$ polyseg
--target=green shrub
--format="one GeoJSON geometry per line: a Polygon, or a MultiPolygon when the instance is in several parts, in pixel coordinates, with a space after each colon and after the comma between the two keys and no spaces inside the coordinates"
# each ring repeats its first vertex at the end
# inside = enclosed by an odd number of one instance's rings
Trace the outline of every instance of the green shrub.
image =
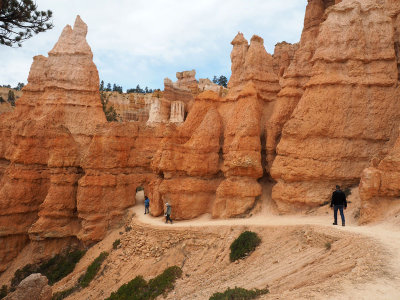
{"type": "Polygon", "coordinates": [[[261,240],[256,233],[249,231],[245,231],[231,244],[230,249],[231,250],[230,255],[230,259],[232,262],[244,257],[245,257],[250,253],[255,250],[256,247],[260,244],[261,240]]]}
{"type": "Polygon", "coordinates": [[[163,273],[154,278],[149,281],[150,298],[148,299],[154,299],[158,296],[164,293],[166,293],[174,288],[174,283],[178,277],[179,279],[182,275],[182,271],[179,267],[175,266],[174,266],[167,268],[163,273]]]}
{"type": "Polygon", "coordinates": [[[84,288],[88,286],[89,284],[94,278],[100,269],[101,265],[106,258],[107,258],[108,254],[107,252],[102,252],[88,267],[86,272],[80,279],[79,277],[79,282],[80,286],[84,288]]]}
{"type": "Polygon", "coordinates": [[[52,299],[53,300],[61,300],[67,297],[76,291],[79,287],[77,285],[69,289],[53,294],[52,299]]]}
{"type": "Polygon", "coordinates": [[[69,274],[73,271],[76,265],[85,253],[85,251],[75,250],[76,251],[69,252],[64,255],[59,254],[55,256],[49,260],[37,265],[33,265],[29,264],[20,269],[16,271],[12,280],[11,285],[14,288],[25,278],[34,273],[40,273],[48,278],[50,285],[54,284],[69,274]]]}
{"type": "Polygon", "coordinates": [[[126,284],[122,285],[118,290],[117,292],[113,292],[107,300],[141,300],[148,299],[150,298],[145,298],[145,296],[148,292],[148,285],[146,281],[147,280],[144,280],[142,276],[138,276],[126,284]]]}
{"type": "Polygon", "coordinates": [[[177,278],[180,278],[182,274],[182,270],[178,266],[173,266],[166,269],[163,273],[152,279],[148,283],[144,280],[142,276],[138,276],[128,283],[123,285],[119,288],[117,292],[113,292],[107,300],[147,300],[156,299],[159,295],[167,293],[174,288],[174,284],[177,278]]]}
{"type": "Polygon", "coordinates": [[[48,278],[50,286],[65,277],[73,271],[76,265],[85,254],[85,251],[76,250],[65,255],[57,255],[45,263],[41,264],[39,268],[38,272],[44,275],[48,278]]]}
{"type": "Polygon", "coordinates": [[[118,239],[114,241],[113,244],[113,249],[117,249],[118,245],[120,245],[120,239],[118,239]]]}
{"type": "Polygon", "coordinates": [[[15,274],[14,272],[14,276],[11,281],[11,289],[12,289],[18,286],[21,281],[30,275],[37,272],[38,267],[30,264],[27,265],[26,265],[21,269],[16,270],[15,274]]]}
{"type": "Polygon", "coordinates": [[[268,289],[257,290],[259,289],[249,290],[235,287],[236,288],[232,289],[229,288],[222,293],[215,293],[208,299],[211,300],[248,300],[257,298],[259,296],[270,293],[268,289]]]}
{"type": "Polygon", "coordinates": [[[0,290],[0,299],[2,299],[7,296],[8,292],[8,290],[7,285],[2,285],[1,289],[0,290]]]}

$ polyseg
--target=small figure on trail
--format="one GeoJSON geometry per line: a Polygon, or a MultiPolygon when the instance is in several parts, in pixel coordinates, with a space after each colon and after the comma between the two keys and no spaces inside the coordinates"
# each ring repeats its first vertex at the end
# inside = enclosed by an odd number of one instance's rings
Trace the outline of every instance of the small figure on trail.
{"type": "Polygon", "coordinates": [[[330,207],[334,209],[334,221],[333,225],[337,225],[337,213],[339,209],[341,217],[342,222],[342,226],[345,226],[345,219],[344,215],[343,210],[347,208],[347,202],[345,193],[341,190],[339,185],[336,185],[336,189],[333,193],[330,207]]]}
{"type": "Polygon", "coordinates": [[[145,208],[145,213],[143,214],[149,214],[149,209],[150,201],[148,197],[146,195],[145,198],[145,202],[144,200],[145,208]]]}
{"type": "Polygon", "coordinates": [[[172,221],[170,217],[171,213],[171,206],[167,201],[166,206],[166,210],[165,214],[166,218],[165,224],[166,223],[169,221],[170,221],[172,225],[172,221]]]}

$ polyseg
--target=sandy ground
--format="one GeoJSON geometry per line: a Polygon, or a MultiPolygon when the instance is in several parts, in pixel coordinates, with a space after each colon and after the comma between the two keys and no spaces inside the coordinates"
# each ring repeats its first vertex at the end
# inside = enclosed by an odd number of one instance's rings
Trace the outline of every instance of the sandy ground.
{"type": "Polygon", "coordinates": [[[356,190],[350,198],[352,202],[346,212],[346,227],[332,225],[332,213],[328,207],[323,207],[302,215],[288,216],[279,216],[275,214],[274,207],[267,196],[269,192],[267,188],[261,202],[255,209],[252,216],[240,219],[214,220],[208,215],[189,221],[176,221],[173,225],[164,223],[164,218],[145,215],[143,205],[139,204],[131,209],[125,225],[109,234],[106,239],[91,248],[75,269],[73,273],[55,285],[54,291],[63,290],[72,286],[93,260],[102,250],[111,252],[99,274],[87,288],[77,292],[66,299],[104,299],[123,284],[141,274],[146,280],[160,274],[167,266],[178,265],[183,269],[183,276],[176,283],[174,290],[161,299],[208,299],[213,293],[237,286],[250,289],[268,287],[271,293],[259,299],[400,299],[400,227],[388,223],[363,226],[358,226],[355,218],[359,205],[356,190]],[[244,230],[254,230],[262,239],[261,245],[248,257],[235,263],[229,262],[229,247],[233,240],[244,230]],[[117,238],[122,242],[118,249],[112,249],[112,244],[117,238]]]}

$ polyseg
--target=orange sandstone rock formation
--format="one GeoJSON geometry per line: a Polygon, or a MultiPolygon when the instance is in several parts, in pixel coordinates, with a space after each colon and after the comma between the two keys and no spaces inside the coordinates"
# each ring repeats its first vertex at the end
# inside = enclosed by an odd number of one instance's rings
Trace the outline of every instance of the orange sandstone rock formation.
{"type": "Polygon", "coordinates": [[[275,50],[277,55],[277,60],[283,64],[279,70],[281,90],[279,92],[272,116],[266,123],[266,139],[267,161],[267,167],[269,170],[276,155],[276,147],[280,140],[283,126],[290,118],[293,112],[304,92],[305,86],[311,75],[312,63],[311,59],[315,51],[317,38],[320,25],[323,20],[325,9],[332,4],[333,1],[313,0],[309,0],[308,3],[304,20],[304,26],[300,42],[291,49],[287,45],[278,45],[275,50]],[[285,50],[286,55],[281,55],[282,47],[289,48],[285,50]],[[289,58],[280,58],[284,56],[289,58]]]}
{"type": "Polygon", "coordinates": [[[399,114],[398,90],[397,61],[394,49],[394,33],[391,19],[387,15],[382,6],[373,1],[364,1],[348,0],[329,8],[326,19],[320,26],[319,34],[315,44],[315,51],[312,61],[313,65],[310,79],[305,86],[306,90],[287,123],[283,126],[282,136],[277,148],[277,156],[272,166],[271,175],[278,182],[273,189],[273,197],[281,211],[289,211],[298,206],[316,206],[327,200],[334,184],[353,185],[358,183],[363,169],[368,166],[371,159],[376,156],[383,158],[393,144],[398,134],[399,114]]]}
{"type": "MultiPolygon", "coordinates": [[[[228,93],[208,80],[196,80],[194,71],[177,73],[178,82],[165,79],[165,91],[150,101],[133,101],[134,123],[107,123],[100,102],[98,73],[86,40],[87,27],[78,16],[73,29],[67,25],[48,57],[36,56],[32,65],[27,84],[14,112],[0,115],[0,272],[29,243],[55,242],[48,256],[73,243],[91,244],[105,237],[108,229],[123,221],[127,208],[135,204],[135,190],[142,186],[151,200],[150,206],[151,214],[157,217],[163,213],[165,201],[172,204],[173,219],[190,219],[209,212],[214,217],[236,217],[251,211],[262,193],[261,178],[271,177],[277,182],[271,195],[281,213],[316,206],[327,200],[334,184],[357,185],[363,172],[360,189],[363,206],[362,214],[370,214],[374,205],[383,199],[388,203],[398,195],[398,144],[392,149],[398,135],[400,122],[399,105],[399,6],[395,0],[343,0],[310,0],[307,9],[300,44],[277,43],[274,56],[267,53],[261,37],[253,36],[249,44],[240,32],[232,42],[232,71],[228,93]]],[[[126,109],[123,99],[121,109],[126,109]]]]}
{"type": "Polygon", "coordinates": [[[28,79],[28,84],[23,90],[23,95],[18,101],[14,112],[3,115],[0,121],[0,155],[2,168],[0,190],[0,270],[4,270],[7,264],[28,242],[28,233],[34,239],[71,237],[77,233],[76,194],[77,181],[82,174],[79,166],[94,133],[97,124],[105,123],[105,117],[101,106],[98,89],[99,81],[97,70],[92,60],[92,53],[86,41],[87,26],[78,16],[73,29],[69,26],[65,27],[58,42],[49,53],[49,57],[35,56],[28,79]]]}

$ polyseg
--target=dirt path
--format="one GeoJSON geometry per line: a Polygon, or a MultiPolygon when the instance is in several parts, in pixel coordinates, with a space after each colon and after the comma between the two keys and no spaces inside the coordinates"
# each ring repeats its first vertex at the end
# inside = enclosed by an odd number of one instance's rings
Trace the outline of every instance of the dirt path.
{"type": "MultiPolygon", "coordinates": [[[[385,252],[384,255],[388,258],[387,275],[374,279],[362,284],[355,284],[350,280],[344,280],[341,284],[343,288],[336,294],[329,299],[400,299],[400,229],[388,224],[383,224],[363,226],[358,226],[350,217],[346,227],[332,225],[332,217],[330,213],[320,216],[287,216],[267,215],[263,209],[258,215],[242,219],[214,220],[208,215],[205,215],[196,219],[187,221],[176,221],[173,225],[164,223],[164,217],[153,217],[143,214],[143,207],[139,205],[133,208],[133,210],[139,222],[153,227],[166,228],[174,228],[178,229],[220,226],[228,226],[233,227],[242,226],[251,227],[288,226],[311,225],[317,226],[323,229],[341,231],[351,233],[359,234],[371,240],[378,245],[382,246],[385,252]]],[[[321,294],[316,294],[315,299],[328,299],[321,294]]]]}

